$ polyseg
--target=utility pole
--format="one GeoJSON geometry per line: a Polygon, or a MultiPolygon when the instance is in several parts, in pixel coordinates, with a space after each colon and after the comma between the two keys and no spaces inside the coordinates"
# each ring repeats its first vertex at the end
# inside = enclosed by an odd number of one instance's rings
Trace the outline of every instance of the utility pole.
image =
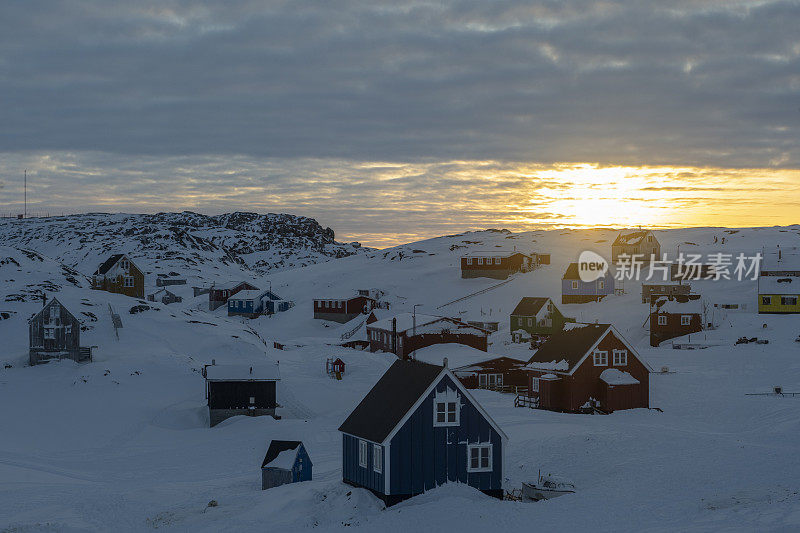
{"type": "Polygon", "coordinates": [[[24,211],[23,218],[27,218],[27,169],[25,169],[24,172],[24,211]]]}
{"type": "MultiPolygon", "coordinates": [[[[416,307],[421,306],[421,304],[414,304],[412,310],[412,335],[415,339],[416,343],[416,307]]],[[[412,350],[411,359],[416,361],[416,349],[412,350]]]]}

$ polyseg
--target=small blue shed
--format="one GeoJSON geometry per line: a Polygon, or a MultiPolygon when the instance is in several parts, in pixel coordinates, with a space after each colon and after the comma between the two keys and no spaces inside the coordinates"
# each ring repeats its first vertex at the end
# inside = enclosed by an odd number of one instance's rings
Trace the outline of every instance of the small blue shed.
{"type": "Polygon", "coordinates": [[[268,290],[242,290],[229,298],[227,303],[228,309],[228,316],[245,316],[250,318],[254,318],[263,314],[271,314],[288,310],[294,303],[284,300],[279,296],[268,290]]]}
{"type": "Polygon", "coordinates": [[[585,303],[595,301],[599,301],[606,296],[614,294],[615,288],[615,279],[609,268],[599,279],[589,282],[583,281],[580,277],[578,267],[578,263],[570,263],[562,279],[562,304],[581,303],[585,303]]]}
{"type": "Polygon", "coordinates": [[[285,484],[312,480],[312,462],[301,441],[272,440],[262,464],[262,490],[285,484]]]}
{"type": "Polygon", "coordinates": [[[491,496],[503,498],[503,469],[506,435],[451,372],[445,358],[443,367],[415,361],[398,360],[393,364],[339,428],[343,437],[343,482],[368,489],[389,506],[448,482],[465,483],[491,496]]]}

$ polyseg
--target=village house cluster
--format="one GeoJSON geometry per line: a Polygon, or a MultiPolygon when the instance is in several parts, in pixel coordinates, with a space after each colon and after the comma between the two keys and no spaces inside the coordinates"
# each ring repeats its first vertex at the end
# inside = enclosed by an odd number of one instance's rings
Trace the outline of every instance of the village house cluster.
{"type": "MultiPolygon", "coordinates": [[[[570,313],[571,305],[602,301],[625,292],[624,282],[618,284],[610,267],[589,281],[581,274],[579,261],[563,265],[560,303],[546,295],[522,295],[509,314],[501,316],[450,316],[394,310],[384,291],[372,287],[312,299],[313,319],[341,325],[346,331],[331,345],[394,354],[397,359],[340,425],[343,482],[367,489],[390,505],[452,480],[465,483],[491,496],[504,497],[506,435],[470,392],[482,388],[510,394],[509,405],[569,413],[610,414],[624,409],[651,408],[649,378],[653,370],[630,342],[612,323],[582,322],[570,313]],[[425,359],[438,344],[453,352],[455,344],[472,353],[485,353],[465,364],[451,365],[447,356],[434,362],[425,359]],[[511,350],[506,354],[489,353],[493,335],[502,335],[511,350]],[[508,333],[502,331],[501,323],[508,323],[508,333]]],[[[234,416],[271,416],[279,419],[281,373],[278,362],[234,365],[211,362],[202,368],[210,427],[234,416]]],[[[686,272],[669,267],[670,282],[641,284],[641,303],[649,307],[642,314],[652,347],[716,327],[712,309],[735,309],[734,304],[709,304],[693,290],[686,272]]],[[[44,300],[43,308],[30,319],[30,365],[66,358],[82,362],[92,359],[92,348],[80,345],[81,322],[56,299],[44,300]]],[[[778,249],[767,254],[758,279],[758,313],[800,313],[800,254],[778,249]]],[[[208,311],[226,306],[228,316],[250,319],[287,311],[295,304],[249,281],[235,280],[228,283],[192,288],[192,297],[208,294],[208,311]]],[[[511,278],[550,265],[550,254],[515,250],[474,252],[459,258],[462,279],[491,278],[502,284],[511,278]]],[[[262,490],[312,479],[312,459],[303,442],[296,440],[272,440],[261,465],[262,490]]],[[[140,299],[145,298],[145,273],[125,254],[114,254],[99,266],[92,277],[92,288],[140,299]]],[[[652,230],[622,231],[610,247],[613,262],[631,255],[661,256],[661,245],[652,230]]],[[[180,302],[188,281],[178,273],[159,274],[148,300],[168,305],[180,302]]],[[[333,379],[346,380],[346,362],[340,357],[328,357],[325,372],[333,379]]],[[[714,276],[714,269],[702,264],[698,276],[714,276]]]]}

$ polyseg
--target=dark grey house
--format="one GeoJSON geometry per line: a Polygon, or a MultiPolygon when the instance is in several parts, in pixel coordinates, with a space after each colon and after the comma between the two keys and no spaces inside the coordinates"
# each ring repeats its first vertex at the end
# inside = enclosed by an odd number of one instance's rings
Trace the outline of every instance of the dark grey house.
{"type": "Polygon", "coordinates": [[[69,359],[80,362],[91,360],[91,347],[80,347],[80,322],[54,297],[48,304],[45,298],[45,304],[42,309],[29,320],[29,359],[30,365],[34,365],[52,360],[69,359]]]}
{"type": "Polygon", "coordinates": [[[252,416],[275,415],[277,405],[276,396],[276,385],[280,378],[278,363],[265,363],[250,365],[217,365],[213,362],[203,368],[203,375],[206,380],[206,396],[208,403],[211,428],[227,418],[239,415],[252,416]]]}
{"type": "Polygon", "coordinates": [[[178,296],[164,287],[152,294],[148,295],[147,300],[153,302],[160,302],[166,305],[173,303],[178,303],[182,302],[182,297],[178,296]]]}
{"type": "Polygon", "coordinates": [[[298,441],[272,440],[262,464],[262,490],[285,484],[312,480],[312,462],[302,442],[298,441]]]}

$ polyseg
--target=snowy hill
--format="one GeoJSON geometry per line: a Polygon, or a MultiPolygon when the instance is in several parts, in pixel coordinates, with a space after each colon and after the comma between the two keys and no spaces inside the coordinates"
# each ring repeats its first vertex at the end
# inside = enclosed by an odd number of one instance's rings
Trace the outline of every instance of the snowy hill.
{"type": "Polygon", "coordinates": [[[87,275],[91,275],[98,264],[114,253],[126,252],[148,273],[167,273],[174,271],[191,278],[207,281],[230,276],[250,277],[278,270],[298,267],[365,252],[358,243],[336,243],[332,229],[320,226],[314,219],[286,214],[230,213],[217,216],[208,216],[190,212],[148,215],[110,214],[90,214],[20,220],[0,218],[0,245],[32,250],[55,259],[87,275]]]}
{"type": "MultiPolygon", "coordinates": [[[[624,292],[597,303],[559,306],[564,313],[583,321],[613,322],[655,370],[667,365],[671,373],[651,375],[651,405],[663,409],[622,411],[603,417],[514,408],[512,395],[477,390],[475,396],[509,436],[505,473],[507,489],[534,478],[540,468],[572,479],[579,490],[573,495],[535,504],[492,500],[466,487],[448,485],[386,510],[370,493],[341,483],[341,438],[336,429],[395,358],[336,346],[342,334],[357,325],[328,323],[312,319],[312,299],[347,296],[358,288],[380,288],[394,311],[423,313],[499,320],[501,330],[491,336],[490,353],[525,358],[529,349],[509,342],[508,315],[522,296],[559,296],[563,269],[587,248],[609,256],[613,230],[508,232],[485,231],[446,236],[379,251],[326,242],[321,249],[301,246],[292,264],[309,263],[305,268],[272,267],[259,274],[254,265],[273,252],[267,236],[248,245],[248,236],[261,234],[255,222],[237,222],[237,229],[213,226],[198,214],[198,228],[172,231],[165,221],[151,234],[140,231],[137,215],[88,215],[51,222],[35,221],[29,233],[6,221],[0,239],[0,364],[0,399],[3,427],[0,445],[0,531],[219,531],[276,531],[362,529],[368,531],[480,531],[488,528],[617,531],[797,530],[800,525],[800,443],[800,398],[752,397],[745,393],[769,391],[774,384],[800,393],[800,319],[790,315],[756,315],[756,281],[699,281],[691,284],[709,302],[747,304],[742,312],[718,312],[719,328],[692,337],[712,347],[691,351],[649,347],[645,323],[648,307],[640,301],[640,282],[625,281],[624,292]],[[149,285],[156,271],[189,266],[197,279],[213,281],[238,270],[297,304],[286,312],[253,320],[226,317],[224,308],[208,313],[203,296],[167,306],[147,302],[149,309],[131,314],[139,300],[88,289],[83,277],[114,245],[114,230],[126,244],[142,243],[149,285]],[[234,417],[209,430],[200,367],[214,358],[218,363],[279,361],[282,379],[277,389],[282,419],[234,417]],[[83,321],[82,344],[96,346],[92,364],[62,362],[27,368],[27,319],[40,308],[39,291],[58,298],[83,321]],[[512,248],[551,254],[551,264],[508,280],[460,279],[459,259],[465,252],[512,248]],[[259,465],[271,439],[303,440],[314,464],[314,481],[261,491],[259,465]],[[347,362],[347,372],[341,382],[325,375],[325,359],[336,356],[347,362]],[[732,346],[740,335],[768,338],[771,344],[732,346]],[[116,339],[109,315],[109,305],[121,315],[124,325],[116,339]],[[272,348],[273,339],[286,346],[285,351],[272,348]],[[214,498],[219,507],[205,507],[214,498]]],[[[800,246],[800,227],[740,229],[704,228],[656,231],[664,252],[733,253],[800,246]]],[[[441,346],[428,351],[433,360],[447,355],[441,346]]],[[[300,232],[287,239],[303,242],[300,232]]]]}

